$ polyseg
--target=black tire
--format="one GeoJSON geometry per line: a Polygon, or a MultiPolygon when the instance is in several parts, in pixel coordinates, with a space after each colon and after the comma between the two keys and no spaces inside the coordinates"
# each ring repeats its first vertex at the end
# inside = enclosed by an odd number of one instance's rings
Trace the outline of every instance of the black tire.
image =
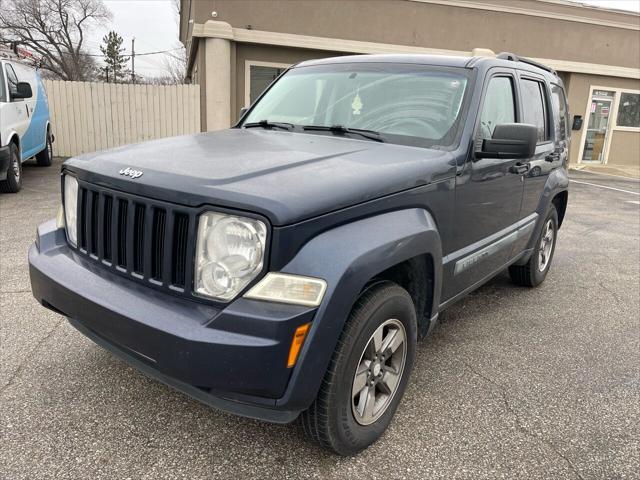
{"type": "Polygon", "coordinates": [[[41,166],[47,167],[52,165],[53,155],[52,139],[49,131],[47,131],[46,145],[45,149],[40,152],[36,155],[36,160],[38,165],[41,166]]]}
{"type": "Polygon", "coordinates": [[[22,164],[17,146],[12,142],[10,145],[10,164],[7,171],[7,176],[5,180],[0,181],[0,192],[5,193],[16,193],[21,189],[22,181],[22,164]]]}
{"type": "Polygon", "coordinates": [[[534,250],[530,258],[526,264],[522,265],[513,265],[509,267],[509,273],[511,278],[514,283],[520,286],[531,287],[535,287],[541,284],[546,277],[551,266],[557,240],[558,226],[558,217],[556,209],[554,205],[552,205],[545,219],[540,233],[536,239],[534,250]],[[543,237],[548,233],[547,228],[549,225],[552,229],[553,236],[551,240],[550,251],[545,255],[541,256],[542,244],[543,237]],[[543,258],[545,259],[543,264],[543,258]]]}
{"type": "MultiPolygon", "coordinates": [[[[300,422],[307,437],[316,443],[341,455],[353,455],[364,449],[377,440],[386,430],[404,393],[414,361],[417,335],[417,324],[414,304],[408,292],[392,282],[376,283],[360,295],[346,323],[316,399],[309,409],[301,414],[300,422]],[[372,423],[364,425],[357,419],[353,392],[356,369],[363,364],[374,334],[380,326],[388,335],[390,331],[401,332],[405,335],[404,347],[396,347],[395,352],[402,356],[402,367],[396,370],[401,373],[392,394],[388,394],[387,384],[384,379],[394,367],[391,352],[387,360],[382,355],[377,365],[371,363],[366,371],[367,382],[364,387],[366,396],[368,391],[373,391],[383,399],[377,418],[371,417],[372,423]],[[380,383],[369,386],[369,377],[380,383]],[[375,378],[372,373],[375,369],[378,373],[375,378]]],[[[381,336],[379,340],[387,340],[388,336],[381,336]]]]}

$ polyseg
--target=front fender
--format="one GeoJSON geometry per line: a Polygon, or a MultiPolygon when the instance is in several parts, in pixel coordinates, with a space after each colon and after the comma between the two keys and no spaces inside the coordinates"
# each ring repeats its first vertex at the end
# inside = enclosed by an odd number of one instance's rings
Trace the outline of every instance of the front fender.
{"type": "Polygon", "coordinates": [[[536,212],[541,216],[546,216],[547,211],[554,197],[560,192],[568,190],[569,184],[569,178],[567,168],[557,168],[550,173],[545,183],[544,189],[536,212]]]}
{"type": "Polygon", "coordinates": [[[292,375],[286,393],[277,403],[292,409],[306,409],[316,396],[344,324],[358,296],[369,280],[390,267],[419,255],[428,254],[432,257],[434,269],[433,306],[439,305],[442,275],[442,260],[441,241],[434,218],[425,209],[415,208],[385,213],[334,228],[319,235],[307,243],[284,268],[281,272],[324,278],[328,286],[324,299],[317,312],[313,324],[292,375]]]}

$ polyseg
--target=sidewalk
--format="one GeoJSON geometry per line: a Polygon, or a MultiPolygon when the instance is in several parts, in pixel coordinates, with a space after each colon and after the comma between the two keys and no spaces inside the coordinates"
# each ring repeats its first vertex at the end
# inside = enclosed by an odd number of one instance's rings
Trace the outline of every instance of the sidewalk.
{"type": "Polygon", "coordinates": [[[619,165],[579,164],[569,164],[569,170],[584,171],[609,175],[613,175],[636,179],[640,179],[640,165],[619,165]]]}

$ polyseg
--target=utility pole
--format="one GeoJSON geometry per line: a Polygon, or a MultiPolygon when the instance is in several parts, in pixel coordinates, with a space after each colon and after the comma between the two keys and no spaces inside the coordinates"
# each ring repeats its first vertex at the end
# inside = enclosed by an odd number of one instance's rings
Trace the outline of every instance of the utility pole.
{"type": "Polygon", "coordinates": [[[135,83],[135,48],[134,50],[135,37],[132,38],[131,55],[132,75],[132,83],[136,84],[135,83]]]}

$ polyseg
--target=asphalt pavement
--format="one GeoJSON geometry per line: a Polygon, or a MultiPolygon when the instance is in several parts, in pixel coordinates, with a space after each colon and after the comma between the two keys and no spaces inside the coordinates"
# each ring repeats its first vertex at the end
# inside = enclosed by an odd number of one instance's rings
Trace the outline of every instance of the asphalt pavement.
{"type": "Polygon", "coordinates": [[[220,413],[139,373],[83,337],[60,316],[41,307],[30,294],[26,251],[34,238],[36,225],[54,216],[59,203],[59,165],[48,168],[24,165],[24,188],[18,195],[0,195],[0,479],[15,479],[306,478],[333,479],[460,478],[593,479],[638,478],[640,468],[640,185],[639,181],[573,171],[567,216],[560,232],[553,267],[545,283],[537,289],[517,288],[503,274],[444,313],[433,335],[420,344],[410,385],[389,430],[380,441],[355,458],[339,458],[307,443],[295,425],[272,425],[220,413]]]}

